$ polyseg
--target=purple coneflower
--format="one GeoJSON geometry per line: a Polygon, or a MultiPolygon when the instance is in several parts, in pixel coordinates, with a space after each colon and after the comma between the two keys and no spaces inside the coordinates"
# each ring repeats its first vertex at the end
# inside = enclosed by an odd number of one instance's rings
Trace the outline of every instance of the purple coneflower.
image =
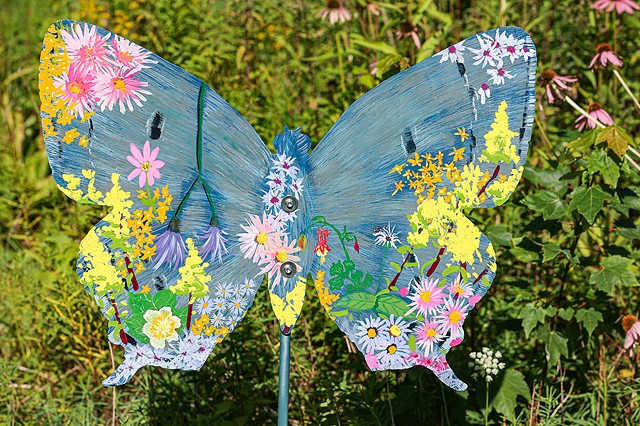
{"type": "Polygon", "coordinates": [[[419,50],[421,47],[421,43],[417,33],[418,27],[413,24],[410,20],[406,20],[400,25],[400,29],[395,32],[396,40],[404,38],[412,37],[414,43],[419,50]]]}
{"type": "Polygon", "coordinates": [[[540,73],[537,81],[538,85],[544,88],[547,96],[548,102],[553,104],[558,97],[560,97],[558,90],[569,90],[571,85],[579,80],[573,76],[559,76],[554,70],[547,68],[540,73]]]}
{"type": "MultiPolygon", "coordinates": [[[[599,122],[605,125],[612,125],[613,121],[609,114],[605,111],[599,103],[592,102],[588,105],[587,110],[590,116],[591,116],[599,122]]],[[[589,130],[594,128],[598,125],[594,121],[589,119],[583,115],[580,115],[575,121],[575,127],[581,132],[586,126],[589,130]]]]}
{"type": "Polygon", "coordinates": [[[626,333],[626,337],[624,345],[624,349],[628,350],[629,356],[633,355],[633,346],[640,342],[640,322],[635,315],[625,315],[622,320],[622,327],[626,333]]]}
{"type": "Polygon", "coordinates": [[[605,42],[597,47],[596,54],[591,61],[589,65],[589,68],[596,66],[606,67],[608,63],[621,67],[623,63],[619,57],[614,53],[610,45],[605,42]]]}
{"type": "Polygon", "coordinates": [[[183,263],[185,259],[186,247],[184,240],[180,233],[179,226],[180,221],[177,217],[173,217],[170,221],[168,228],[163,234],[155,238],[156,250],[156,261],[154,269],[157,269],[166,264],[171,268],[175,269],[183,263]]]}
{"type": "Polygon", "coordinates": [[[326,7],[317,14],[318,17],[325,20],[328,16],[330,24],[334,24],[338,22],[343,23],[348,21],[351,19],[351,15],[349,11],[341,4],[344,3],[340,0],[326,0],[326,7]]]}
{"type": "Polygon", "coordinates": [[[618,14],[626,13],[633,14],[635,10],[640,10],[640,6],[631,0],[596,0],[590,7],[593,9],[601,10],[605,10],[605,8],[608,12],[612,12],[615,9],[618,14]]]}
{"type": "Polygon", "coordinates": [[[211,224],[203,236],[199,238],[206,240],[205,241],[201,249],[202,258],[206,260],[208,257],[212,262],[217,258],[222,264],[222,258],[223,252],[227,254],[227,250],[225,244],[227,240],[223,235],[227,233],[220,230],[218,226],[211,224]]]}

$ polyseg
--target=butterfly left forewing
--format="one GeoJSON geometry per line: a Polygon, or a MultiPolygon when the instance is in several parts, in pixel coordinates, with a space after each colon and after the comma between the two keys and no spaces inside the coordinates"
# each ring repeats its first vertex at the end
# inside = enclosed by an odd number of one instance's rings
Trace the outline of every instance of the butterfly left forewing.
{"type": "Polygon", "coordinates": [[[40,78],[41,113],[44,138],[54,180],[62,191],[78,202],[105,205],[112,209],[81,242],[78,269],[81,282],[95,299],[109,323],[109,340],[125,347],[125,361],[104,383],[108,385],[123,384],[143,365],[156,365],[168,368],[199,369],[214,346],[232,331],[251,305],[261,279],[259,267],[245,259],[234,236],[243,231],[240,212],[258,211],[263,170],[268,169],[270,154],[251,126],[212,89],[189,73],[129,41],[96,26],[67,20],[54,23],[45,36],[41,57],[40,78]]]}

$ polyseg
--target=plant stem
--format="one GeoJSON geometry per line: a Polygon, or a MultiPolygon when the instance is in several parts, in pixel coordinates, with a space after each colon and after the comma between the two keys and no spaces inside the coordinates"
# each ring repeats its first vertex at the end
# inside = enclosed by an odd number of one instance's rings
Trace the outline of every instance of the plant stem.
{"type": "Polygon", "coordinates": [[[486,388],[485,407],[485,426],[489,425],[488,424],[488,417],[489,409],[488,411],[489,401],[489,383],[490,382],[486,381],[486,388]]]}
{"type": "Polygon", "coordinates": [[[616,77],[632,99],[636,108],[640,111],[640,103],[636,97],[634,95],[626,83],[626,82],[620,74],[617,69],[613,69],[613,72],[616,77]]]}
{"type": "Polygon", "coordinates": [[[341,85],[341,90],[344,95],[346,92],[346,88],[344,68],[342,54],[342,48],[340,40],[339,33],[336,33],[335,36],[336,45],[339,64],[339,68],[341,85]]]}
{"type": "Polygon", "coordinates": [[[444,391],[444,387],[442,384],[442,382],[440,382],[440,386],[443,400],[445,416],[446,421],[448,426],[450,425],[450,422],[448,414],[448,410],[447,406],[445,393],[444,391]]]}

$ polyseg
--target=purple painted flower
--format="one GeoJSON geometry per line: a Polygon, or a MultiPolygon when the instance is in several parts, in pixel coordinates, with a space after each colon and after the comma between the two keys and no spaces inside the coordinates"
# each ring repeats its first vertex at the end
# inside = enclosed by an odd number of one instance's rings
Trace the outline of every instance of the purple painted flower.
{"type": "Polygon", "coordinates": [[[180,221],[177,217],[173,217],[170,221],[168,228],[163,234],[155,238],[156,250],[156,263],[153,269],[157,269],[166,264],[170,268],[174,269],[184,263],[185,257],[187,250],[184,240],[179,230],[180,221]]]}
{"type": "Polygon", "coordinates": [[[614,53],[611,46],[607,43],[603,43],[596,48],[596,55],[592,59],[589,65],[589,68],[598,67],[598,66],[605,67],[610,63],[617,66],[622,67],[623,63],[621,59],[614,53]]]}
{"type": "Polygon", "coordinates": [[[208,258],[212,261],[216,259],[222,263],[222,258],[223,252],[227,254],[227,250],[225,244],[228,240],[223,236],[227,233],[220,230],[218,226],[210,225],[204,236],[199,238],[206,240],[201,248],[201,252],[202,258],[206,260],[208,258]]]}

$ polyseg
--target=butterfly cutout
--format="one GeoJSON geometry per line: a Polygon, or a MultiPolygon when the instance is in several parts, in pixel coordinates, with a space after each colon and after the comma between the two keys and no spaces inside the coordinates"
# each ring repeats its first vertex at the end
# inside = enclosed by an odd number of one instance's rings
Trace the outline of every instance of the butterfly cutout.
{"type": "Polygon", "coordinates": [[[466,389],[446,361],[447,351],[463,342],[463,321],[487,291],[495,275],[495,253],[487,237],[463,214],[467,209],[502,205],[514,190],[522,173],[533,124],[536,57],[532,39],[520,28],[506,27],[475,35],[394,76],[362,96],[349,107],[310,155],[310,139],[298,129],[288,129],[274,138],[275,155],[269,151],[251,126],[210,87],[184,70],[125,39],[93,25],[63,19],[51,25],[44,39],[39,79],[43,133],[54,180],[63,192],[78,202],[110,206],[110,212],[82,239],[76,271],[108,321],[110,342],[125,347],[125,360],[103,383],[107,385],[123,385],[144,365],[190,370],[199,369],[215,346],[244,318],[265,275],[274,311],[285,334],[291,331],[302,308],[306,285],[313,285],[330,317],[358,348],[372,370],[403,369],[418,365],[429,368],[446,384],[456,390],[466,389]]]}

